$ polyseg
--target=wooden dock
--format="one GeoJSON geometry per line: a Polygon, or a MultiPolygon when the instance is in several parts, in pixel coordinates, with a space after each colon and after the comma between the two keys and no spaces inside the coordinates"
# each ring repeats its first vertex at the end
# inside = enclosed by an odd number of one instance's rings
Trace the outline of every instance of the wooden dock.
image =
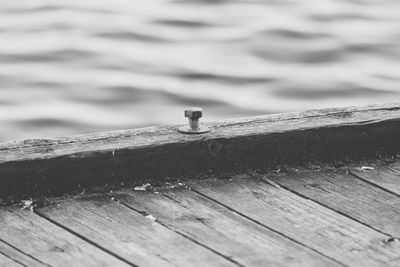
{"type": "Polygon", "coordinates": [[[400,104],[371,107],[317,111],[269,116],[210,124],[212,130],[208,135],[188,136],[173,132],[173,126],[104,134],[45,140],[34,140],[0,145],[0,182],[2,203],[0,207],[0,266],[363,266],[400,266],[400,104]],[[166,159],[172,166],[165,167],[165,177],[161,176],[163,165],[158,165],[166,159]],[[229,159],[220,157],[231,155],[229,159]]]}

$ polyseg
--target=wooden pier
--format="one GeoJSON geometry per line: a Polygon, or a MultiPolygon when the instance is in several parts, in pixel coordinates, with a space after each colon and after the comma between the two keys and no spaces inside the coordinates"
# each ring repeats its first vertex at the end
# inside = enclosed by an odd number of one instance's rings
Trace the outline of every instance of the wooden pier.
{"type": "Polygon", "coordinates": [[[358,108],[334,109],[267,116],[207,124],[212,130],[204,135],[184,135],[177,132],[177,126],[169,126],[56,139],[13,142],[0,145],[0,245],[0,266],[363,266],[400,266],[400,105],[393,104],[358,108]]]}

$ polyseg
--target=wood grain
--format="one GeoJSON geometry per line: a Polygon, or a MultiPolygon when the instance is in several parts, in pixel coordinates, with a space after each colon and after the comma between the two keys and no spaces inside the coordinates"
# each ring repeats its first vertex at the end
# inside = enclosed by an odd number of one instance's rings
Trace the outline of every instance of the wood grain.
{"type": "Polygon", "coordinates": [[[193,176],[204,173],[216,173],[241,169],[316,159],[321,160],[337,160],[344,161],[348,159],[372,157],[377,154],[398,152],[400,147],[400,104],[388,104],[355,108],[330,109],[273,115],[210,123],[211,132],[203,135],[185,135],[177,132],[177,126],[165,126],[51,139],[40,139],[10,142],[0,145],[0,195],[19,194],[27,194],[39,191],[38,196],[48,192],[62,192],[90,184],[102,184],[106,182],[125,181],[139,182],[145,181],[159,181],[167,177],[193,176]]]}
{"type": "MultiPolygon", "coordinates": [[[[390,164],[389,165],[388,167],[392,170],[399,174],[400,176],[400,160],[395,162],[394,162],[390,164]]],[[[399,153],[398,158],[400,158],[400,154],[399,153]]]]}
{"type": "Polygon", "coordinates": [[[91,196],[62,201],[58,202],[57,205],[49,206],[38,210],[39,213],[49,218],[53,221],[67,228],[93,242],[100,245],[110,251],[137,266],[238,266],[227,259],[226,259],[178,234],[170,230],[158,223],[118,203],[104,196],[91,196]]]}
{"type": "Polygon", "coordinates": [[[126,191],[114,194],[119,201],[147,214],[154,216],[158,221],[169,228],[203,244],[244,266],[341,266],[336,263],[302,246],[234,213],[212,201],[207,199],[196,193],[185,188],[177,188],[177,189],[161,191],[163,195],[149,192],[131,191],[126,191]]]}
{"type": "Polygon", "coordinates": [[[16,249],[11,249],[10,246],[7,250],[3,242],[0,248],[3,252],[8,254],[12,258],[28,266],[64,266],[68,267],[73,266],[129,266],[110,255],[44,219],[29,210],[23,210],[17,207],[0,207],[0,239],[16,249]],[[22,251],[24,256],[20,255],[22,251]]]}
{"type": "MultiPolygon", "coordinates": [[[[268,181],[276,182],[283,187],[315,201],[321,204],[371,227],[379,231],[395,237],[400,238],[400,198],[393,194],[382,190],[375,186],[356,178],[341,171],[329,172],[325,170],[315,171],[303,171],[295,170],[288,174],[276,175],[258,175],[268,181]]],[[[399,178],[398,184],[400,184],[399,178]]]]}
{"type": "Polygon", "coordinates": [[[46,264],[41,262],[30,255],[25,254],[16,248],[11,246],[3,241],[1,239],[0,242],[0,253],[1,253],[12,259],[17,262],[22,264],[25,266],[39,267],[48,266],[50,266],[46,264]]]}
{"type": "Polygon", "coordinates": [[[17,262],[6,256],[0,251],[0,267],[23,267],[25,266],[17,262]]]}
{"type": "Polygon", "coordinates": [[[400,266],[400,242],[388,242],[387,236],[309,200],[303,198],[284,189],[275,183],[270,184],[247,176],[233,178],[231,182],[221,180],[193,183],[192,189],[247,217],[260,223],[302,244],[338,261],[347,266],[400,266]]]}
{"type": "Polygon", "coordinates": [[[350,167],[349,170],[352,174],[370,183],[380,187],[388,191],[392,192],[398,196],[400,196],[400,171],[396,170],[396,164],[393,164],[393,167],[390,168],[386,166],[372,164],[374,169],[372,170],[361,170],[360,167],[350,167]]]}

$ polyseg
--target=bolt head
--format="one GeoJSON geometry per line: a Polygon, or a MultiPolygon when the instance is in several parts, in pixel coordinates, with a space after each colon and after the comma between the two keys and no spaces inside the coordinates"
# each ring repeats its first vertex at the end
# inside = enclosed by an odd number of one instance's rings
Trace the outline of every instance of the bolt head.
{"type": "Polygon", "coordinates": [[[203,109],[198,107],[191,107],[186,109],[185,110],[185,117],[193,119],[197,119],[201,118],[203,113],[203,109]]]}

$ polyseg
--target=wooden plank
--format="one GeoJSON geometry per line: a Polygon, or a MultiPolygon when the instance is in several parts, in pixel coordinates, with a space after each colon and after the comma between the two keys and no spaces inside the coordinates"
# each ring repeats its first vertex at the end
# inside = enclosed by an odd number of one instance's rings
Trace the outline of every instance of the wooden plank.
{"type": "Polygon", "coordinates": [[[21,267],[25,266],[21,264],[8,257],[1,253],[1,250],[0,252],[0,267],[21,267]]]}
{"type": "Polygon", "coordinates": [[[162,195],[150,192],[126,191],[115,194],[116,198],[123,203],[135,209],[155,217],[157,221],[171,229],[207,246],[244,266],[340,266],[340,265],[319,254],[300,245],[234,213],[196,193],[185,188],[177,188],[173,190],[164,190],[162,195]]]}
{"type": "MultiPolygon", "coordinates": [[[[288,174],[274,175],[258,175],[264,179],[277,183],[287,189],[317,202],[386,234],[400,238],[400,198],[393,194],[382,190],[375,186],[349,175],[342,171],[328,172],[326,170],[316,171],[302,171],[294,170],[288,174]]],[[[398,182],[400,185],[400,178],[398,182]]]]}
{"type": "Polygon", "coordinates": [[[166,126],[52,139],[28,140],[8,143],[0,145],[0,195],[26,193],[30,190],[42,190],[40,194],[47,190],[64,192],[68,186],[102,183],[106,181],[127,180],[140,183],[143,179],[157,181],[167,176],[188,176],[197,174],[268,165],[274,165],[280,162],[292,162],[315,159],[322,160],[330,160],[373,156],[379,153],[396,153],[400,147],[400,104],[390,104],[353,108],[333,109],[274,115],[210,123],[211,132],[203,135],[187,135],[179,133],[176,126],[166,126]]]}
{"type": "Polygon", "coordinates": [[[250,177],[246,176],[239,178],[235,178],[230,181],[221,181],[221,180],[193,183],[192,189],[251,219],[256,221],[302,244],[338,261],[347,266],[399,266],[400,260],[400,242],[391,242],[387,236],[324,207],[314,202],[301,197],[286,190],[276,184],[268,184],[250,177]]]}
{"type": "Polygon", "coordinates": [[[121,257],[138,266],[236,266],[236,264],[204,247],[168,229],[150,218],[146,217],[135,211],[123,205],[118,203],[103,195],[97,196],[87,196],[75,199],[57,202],[57,205],[49,206],[38,210],[39,213],[64,226],[76,233],[83,236],[92,242],[100,244],[108,250],[121,257]]]}
{"type": "MultiPolygon", "coordinates": [[[[27,256],[31,256],[30,262],[25,260],[30,258],[18,256],[16,253],[9,255],[29,266],[44,266],[37,264],[37,260],[47,266],[110,266],[130,266],[110,255],[44,219],[29,210],[22,210],[17,207],[9,207],[0,207],[0,239],[27,256]],[[36,262],[31,260],[36,258],[36,262]]],[[[3,253],[11,253],[10,249],[3,253]]],[[[2,251],[5,246],[1,246],[2,251]]]]}
{"type": "MultiPolygon", "coordinates": [[[[400,160],[397,161],[390,164],[389,165],[388,167],[392,170],[395,171],[395,172],[400,174],[400,160]]],[[[397,158],[400,159],[400,155],[397,155],[397,158]]]]}
{"type": "Polygon", "coordinates": [[[25,254],[19,250],[13,247],[1,240],[0,241],[0,253],[7,256],[8,258],[12,259],[16,262],[23,264],[25,266],[37,267],[50,266],[46,264],[41,262],[30,255],[25,254]]]}
{"type": "Polygon", "coordinates": [[[363,170],[359,167],[351,167],[349,170],[352,174],[370,183],[380,187],[390,192],[392,192],[398,196],[400,196],[400,171],[397,171],[394,164],[394,168],[390,168],[386,166],[384,166],[373,164],[369,164],[372,166],[366,166],[374,168],[373,170],[363,170]]]}

